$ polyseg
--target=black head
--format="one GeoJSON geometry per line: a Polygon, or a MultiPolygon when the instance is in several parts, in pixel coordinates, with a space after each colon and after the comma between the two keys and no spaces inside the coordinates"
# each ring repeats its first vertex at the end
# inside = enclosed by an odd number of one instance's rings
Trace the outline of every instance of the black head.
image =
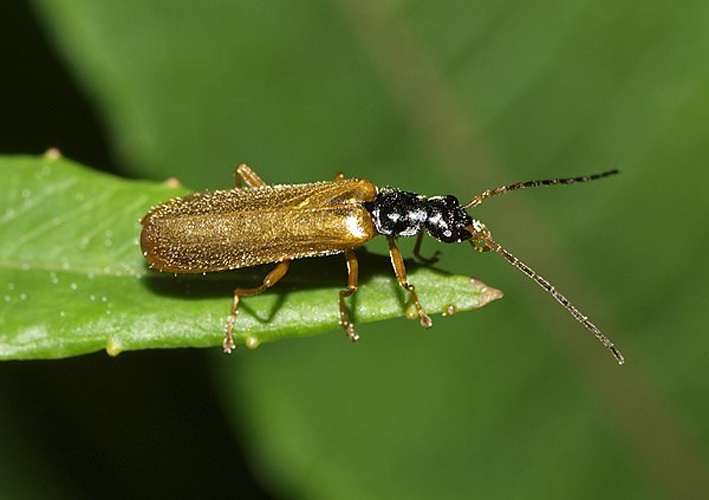
{"type": "Polygon", "coordinates": [[[451,195],[431,197],[427,199],[428,217],[425,226],[430,236],[446,243],[460,242],[471,238],[472,234],[469,229],[472,225],[473,221],[469,214],[462,208],[458,199],[451,195]]]}
{"type": "Polygon", "coordinates": [[[378,234],[389,236],[414,236],[425,228],[432,237],[446,243],[458,242],[471,239],[472,235],[468,229],[472,224],[472,219],[461,206],[459,200],[453,196],[437,196],[428,198],[421,195],[392,188],[381,188],[374,201],[365,205],[371,214],[378,234]]]}

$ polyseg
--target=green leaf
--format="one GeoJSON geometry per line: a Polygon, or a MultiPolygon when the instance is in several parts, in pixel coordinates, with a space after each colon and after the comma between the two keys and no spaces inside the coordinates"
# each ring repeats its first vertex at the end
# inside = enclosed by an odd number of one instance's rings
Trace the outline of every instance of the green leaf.
{"type": "MultiPolygon", "coordinates": [[[[51,153],[43,158],[21,157],[0,157],[0,175],[9,187],[0,194],[0,278],[3,315],[0,320],[0,357],[7,359],[56,358],[77,355],[104,349],[112,356],[126,350],[173,347],[200,347],[220,345],[233,287],[257,283],[265,275],[267,267],[234,272],[176,276],[148,270],[139,247],[140,219],[154,204],[187,192],[173,183],[134,182],[95,172],[51,153]]],[[[292,272],[274,290],[243,300],[236,328],[236,340],[252,347],[278,339],[307,336],[332,330],[339,324],[337,298],[346,277],[342,257],[294,263],[292,272]]],[[[361,287],[354,299],[355,319],[364,323],[413,313],[388,267],[388,258],[363,253],[361,287]]],[[[474,309],[500,296],[499,292],[471,279],[413,265],[410,278],[420,289],[421,299],[431,313],[474,309]]]]}

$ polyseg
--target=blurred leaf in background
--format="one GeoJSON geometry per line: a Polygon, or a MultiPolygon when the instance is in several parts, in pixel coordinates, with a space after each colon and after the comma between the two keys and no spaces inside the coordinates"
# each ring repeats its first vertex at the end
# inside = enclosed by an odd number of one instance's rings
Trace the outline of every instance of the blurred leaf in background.
{"type": "MultiPolygon", "coordinates": [[[[3,431],[3,460],[20,472],[2,478],[3,489],[43,493],[45,486],[26,484],[27,470],[46,478],[58,496],[112,491],[117,497],[141,491],[208,494],[228,485],[245,496],[340,498],[520,497],[689,498],[707,490],[709,340],[705,334],[708,265],[699,258],[707,252],[705,189],[709,125],[709,6],[704,2],[449,2],[417,1],[245,2],[89,1],[34,2],[43,32],[83,93],[75,98],[95,110],[112,155],[93,154],[125,175],[160,180],[174,175],[193,188],[226,187],[235,162],[248,161],[267,182],[286,183],[329,179],[337,171],[428,194],[453,193],[465,200],[487,188],[526,179],[574,175],[620,167],[622,175],[599,183],[516,193],[488,202],[473,213],[488,225],[496,239],[555,284],[619,344],[629,363],[621,369],[555,302],[497,256],[473,254],[469,248],[445,248],[440,267],[458,274],[473,274],[506,293],[505,299],[476,313],[440,319],[429,333],[401,319],[360,328],[362,341],[354,348],[338,334],[274,344],[224,359],[215,352],[151,352],[53,362],[3,365],[3,400],[11,403],[3,431]]],[[[2,100],[15,104],[31,91],[51,100],[60,65],[29,62],[16,42],[14,63],[36,86],[16,87],[2,100]]],[[[81,160],[87,151],[65,127],[60,135],[44,132],[49,145],[81,160]]],[[[34,130],[27,123],[55,120],[49,107],[39,113],[26,98],[28,111],[2,130],[34,130]]],[[[381,242],[368,246],[371,252],[385,253],[381,242]]],[[[32,145],[5,145],[9,153],[32,145]]]]}

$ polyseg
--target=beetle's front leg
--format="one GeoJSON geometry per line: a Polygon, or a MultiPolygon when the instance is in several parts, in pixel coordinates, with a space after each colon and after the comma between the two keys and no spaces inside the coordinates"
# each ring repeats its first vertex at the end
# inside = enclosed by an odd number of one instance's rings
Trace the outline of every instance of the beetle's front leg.
{"type": "Polygon", "coordinates": [[[389,236],[388,241],[392,265],[400,286],[408,292],[411,300],[417,311],[421,325],[425,328],[430,328],[432,325],[432,321],[425,311],[420,303],[414,286],[408,282],[404,262],[401,253],[396,244],[395,238],[389,236]]]}

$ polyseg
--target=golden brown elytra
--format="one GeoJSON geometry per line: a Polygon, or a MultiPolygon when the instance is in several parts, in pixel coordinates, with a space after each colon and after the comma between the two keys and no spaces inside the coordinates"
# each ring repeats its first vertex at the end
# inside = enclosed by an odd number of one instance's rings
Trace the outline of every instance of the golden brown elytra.
{"type": "Polygon", "coordinates": [[[236,185],[235,189],[199,192],[173,199],[153,207],[142,219],[141,248],[151,268],[176,273],[200,273],[235,269],[270,263],[277,264],[256,288],[235,288],[223,346],[224,351],[230,353],[234,348],[233,332],[240,298],[257,294],[271,287],[286,274],[291,260],[343,253],[347,262],[347,288],[339,293],[340,322],[350,339],[355,341],[359,338],[348,315],[344,300],[358,289],[358,262],[353,249],[378,235],[387,236],[392,267],[399,283],[408,293],[423,327],[428,328],[433,324],[419,301],[414,285],[408,282],[403,258],[396,244],[396,237],[417,236],[413,255],[427,264],[436,260],[421,257],[420,251],[424,230],[431,236],[445,243],[470,242],[476,251],[494,251],[552,295],[567,311],[609,349],[621,365],[624,361],[623,356],[600,330],[547,281],[493,240],[489,231],[480,221],[471,218],[465,209],[474,207],[493,196],[524,188],[591,181],[615,174],[615,170],[587,176],[522,182],[486,191],[463,206],[451,195],[429,197],[393,188],[378,188],[365,179],[349,179],[338,173],[334,181],[292,185],[268,185],[246,164],[236,168],[236,185]]]}

